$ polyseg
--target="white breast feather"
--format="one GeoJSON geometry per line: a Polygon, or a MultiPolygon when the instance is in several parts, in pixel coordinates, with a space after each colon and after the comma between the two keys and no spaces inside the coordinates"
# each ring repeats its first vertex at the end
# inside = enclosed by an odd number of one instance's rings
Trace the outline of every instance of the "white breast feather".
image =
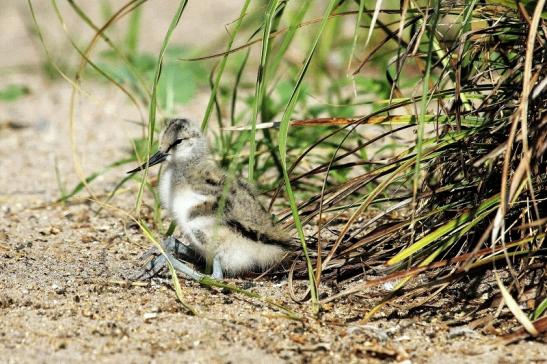
{"type": "Polygon", "coordinates": [[[189,217],[191,210],[208,200],[208,196],[197,193],[189,188],[187,188],[180,190],[176,191],[173,199],[172,212],[177,221],[181,226],[186,225],[190,222],[189,217]]]}
{"type": "Polygon", "coordinates": [[[192,209],[209,200],[211,197],[197,193],[189,188],[176,191],[173,201],[173,206],[172,210],[173,216],[176,219],[179,226],[192,241],[191,242],[195,248],[203,249],[203,243],[196,238],[194,232],[198,230],[208,236],[214,228],[215,219],[214,216],[198,216],[190,219],[190,214],[192,209]]]}
{"type": "Polygon", "coordinates": [[[161,174],[159,189],[161,202],[163,207],[167,209],[168,211],[172,212],[172,202],[171,197],[172,183],[172,170],[167,169],[161,174]]]}

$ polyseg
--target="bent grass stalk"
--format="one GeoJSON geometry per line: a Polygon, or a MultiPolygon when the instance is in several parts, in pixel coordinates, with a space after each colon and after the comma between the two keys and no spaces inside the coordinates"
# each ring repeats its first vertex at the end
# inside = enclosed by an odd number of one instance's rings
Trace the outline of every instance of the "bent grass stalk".
{"type": "Polygon", "coordinates": [[[325,28],[330,15],[336,4],[336,0],[331,0],[325,10],[320,26],[310,50],[298,76],[296,85],[293,90],[283,115],[280,127],[279,138],[279,148],[280,158],[283,168],[283,174],[285,186],[296,227],[306,261],[308,273],[308,281],[312,302],[312,310],[317,313],[319,310],[319,306],[315,276],[312,264],[307,251],[307,245],[299,215],[298,209],[287,170],[287,142],[289,126],[289,121],[299,96],[301,89],[302,83],[322,33],[325,28]]]}
{"type": "MultiPolygon", "coordinates": [[[[154,141],[154,136],[156,120],[157,96],[157,88],[161,75],[163,59],[171,38],[173,32],[177,26],[182,16],[182,14],[189,0],[181,0],[178,6],[174,16],[172,19],[163,41],[161,49],[159,53],[156,65],[152,88],[152,92],[149,109],[148,136],[148,142],[146,158],[148,160],[151,154],[154,141]]],[[[149,166],[147,164],[144,171],[143,180],[140,186],[135,205],[136,212],[140,210],[143,194],[146,178],[147,180],[149,166]]]]}

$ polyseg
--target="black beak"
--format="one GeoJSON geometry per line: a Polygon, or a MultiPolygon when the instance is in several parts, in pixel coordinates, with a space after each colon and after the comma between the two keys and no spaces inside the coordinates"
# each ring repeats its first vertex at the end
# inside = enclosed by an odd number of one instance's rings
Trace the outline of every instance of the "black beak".
{"type": "Polygon", "coordinates": [[[144,163],[140,166],[127,172],[129,174],[137,172],[145,169],[147,165],[150,167],[154,165],[158,164],[162,162],[167,158],[168,154],[160,151],[159,151],[150,157],[148,161],[144,163]]]}

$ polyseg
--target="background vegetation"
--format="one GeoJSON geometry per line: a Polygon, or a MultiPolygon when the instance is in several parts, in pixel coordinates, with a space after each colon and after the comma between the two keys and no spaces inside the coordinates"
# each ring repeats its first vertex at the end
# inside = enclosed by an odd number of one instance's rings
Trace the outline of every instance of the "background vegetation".
{"type": "MultiPolygon", "coordinates": [[[[102,19],[93,19],[75,1],[68,4],[95,36],[81,44],[67,35],[81,58],[78,66],[63,64],[44,43],[39,17],[33,12],[36,30],[47,55],[46,69],[52,76],[60,74],[74,85],[73,109],[77,103],[82,78],[93,77],[115,84],[139,112],[143,138],[133,141],[133,154],[104,168],[126,168],[154,152],[162,119],[173,116],[205,86],[211,94],[200,125],[212,138],[214,152],[223,167],[258,184],[279,219],[298,238],[301,253],[288,264],[288,277],[308,279],[308,297],[316,311],[322,304],[358,293],[365,288],[395,281],[367,318],[386,305],[420,306],[462,280],[481,276],[494,268],[498,286],[506,305],[532,336],[547,329],[545,242],[547,179],[545,152],[547,146],[546,91],[546,24],[545,1],[399,1],[244,1],[240,17],[227,26],[227,35],[218,39],[225,51],[214,53],[215,43],[197,52],[169,43],[183,17],[187,1],[180,1],[158,54],[141,53],[138,38],[142,31],[141,7],[147,0],[133,0],[117,8],[104,0],[102,19]],[[329,282],[351,281],[335,294],[325,295],[329,282]],[[532,289],[534,299],[525,309],[517,302],[532,289]],[[118,23],[121,19],[129,19],[122,28],[118,23]]],[[[137,188],[136,215],[144,229],[167,233],[152,180],[146,175],[122,178],[105,203],[123,186],[133,185],[137,188]],[[143,209],[142,197],[146,190],[154,199],[153,209],[143,209]]],[[[88,175],[81,173],[82,182],[73,189],[62,189],[61,201],[68,201],[105,171],[88,175]]],[[[1,90],[0,97],[14,97],[25,90],[1,90]]],[[[72,109],[70,123],[77,130],[72,109]]],[[[63,13],[58,11],[59,20],[63,25],[63,13]]]]}

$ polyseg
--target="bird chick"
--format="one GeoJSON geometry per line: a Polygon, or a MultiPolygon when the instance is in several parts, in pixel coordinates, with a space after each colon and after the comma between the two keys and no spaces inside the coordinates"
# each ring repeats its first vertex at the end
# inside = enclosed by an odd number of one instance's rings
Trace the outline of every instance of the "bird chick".
{"type": "MultiPolygon", "coordinates": [[[[187,273],[186,268],[180,265],[181,261],[168,254],[178,253],[187,258],[194,257],[204,258],[208,266],[212,266],[213,278],[222,279],[224,273],[233,276],[256,269],[263,270],[280,261],[290,246],[291,237],[272,222],[272,217],[259,202],[253,187],[241,178],[229,178],[213,159],[206,140],[201,131],[185,119],[173,119],[168,122],[161,136],[158,152],[151,156],[148,162],[127,173],[132,173],[165,161],[166,165],[160,178],[159,189],[162,205],[176,221],[182,233],[183,246],[175,239],[167,239],[163,244],[167,257],[177,270],[187,273]]],[[[150,264],[149,268],[164,264],[159,255],[150,264]]]]}

